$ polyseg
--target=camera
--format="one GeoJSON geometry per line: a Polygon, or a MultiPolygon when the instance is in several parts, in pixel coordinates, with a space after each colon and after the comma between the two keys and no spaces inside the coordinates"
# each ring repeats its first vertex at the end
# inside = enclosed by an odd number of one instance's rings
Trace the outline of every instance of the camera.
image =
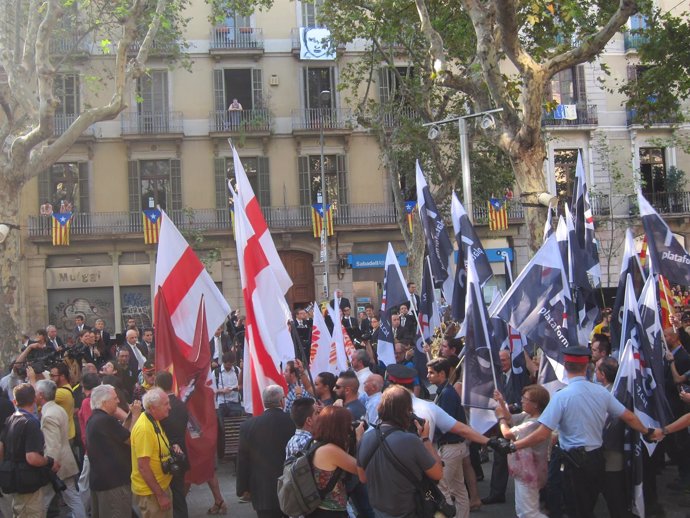
{"type": "Polygon", "coordinates": [[[369,331],[365,331],[367,332],[362,333],[361,340],[364,341],[370,341],[372,337],[372,333],[369,331]]]}
{"type": "Polygon", "coordinates": [[[87,351],[87,347],[83,344],[79,343],[79,344],[67,349],[66,348],[65,356],[73,360],[80,362],[84,359],[87,351]]]}
{"type": "Polygon", "coordinates": [[[161,462],[162,470],[164,474],[177,475],[183,473],[186,469],[186,457],[184,453],[178,454],[172,451],[169,458],[161,462]]]}
{"type": "Polygon", "coordinates": [[[56,494],[66,490],[67,486],[63,480],[58,477],[58,475],[49,468],[47,470],[48,478],[56,494]]]}
{"type": "Polygon", "coordinates": [[[426,422],[426,420],[412,413],[411,416],[411,420],[410,427],[408,431],[417,435],[418,433],[415,423],[416,421],[423,428],[426,422]]]}
{"type": "Polygon", "coordinates": [[[365,432],[368,428],[368,424],[365,420],[361,419],[357,419],[359,420],[353,420],[351,424],[352,430],[356,430],[359,426],[359,425],[363,423],[364,427],[363,427],[365,432]]]}

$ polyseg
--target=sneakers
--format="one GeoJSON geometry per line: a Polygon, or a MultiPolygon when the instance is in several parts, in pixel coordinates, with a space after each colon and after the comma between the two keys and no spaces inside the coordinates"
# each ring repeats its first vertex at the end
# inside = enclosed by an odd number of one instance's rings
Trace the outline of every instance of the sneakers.
{"type": "Polygon", "coordinates": [[[251,502],[251,498],[249,494],[247,492],[240,497],[238,498],[238,502],[241,503],[249,503],[251,502]]]}

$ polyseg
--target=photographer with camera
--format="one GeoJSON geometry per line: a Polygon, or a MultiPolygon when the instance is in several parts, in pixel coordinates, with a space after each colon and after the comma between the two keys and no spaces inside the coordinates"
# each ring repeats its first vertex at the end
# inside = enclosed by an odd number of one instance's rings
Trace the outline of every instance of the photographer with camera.
{"type": "Polygon", "coordinates": [[[178,446],[173,450],[167,437],[159,422],[168,417],[170,412],[170,402],[167,394],[160,388],[154,387],[143,396],[145,414],[138,419],[131,432],[132,469],[131,484],[135,501],[140,509],[142,518],[172,518],[172,497],[170,487],[173,475],[180,468],[172,452],[181,455],[182,451],[178,446]]]}
{"type": "Polygon", "coordinates": [[[42,496],[45,487],[49,482],[48,471],[57,472],[60,468],[60,464],[44,453],[45,443],[40,427],[40,423],[33,413],[35,408],[36,398],[34,387],[27,383],[16,386],[13,392],[14,401],[17,411],[7,418],[0,440],[0,459],[3,465],[7,462],[13,463],[13,486],[11,491],[3,484],[3,490],[6,494],[13,493],[13,517],[18,518],[33,518],[46,516],[42,496]]]}
{"type": "Polygon", "coordinates": [[[59,462],[60,468],[57,474],[57,479],[51,479],[52,485],[46,486],[43,492],[43,501],[47,508],[57,492],[61,491],[64,502],[70,508],[73,518],[86,518],[85,510],[77,488],[77,477],[79,469],[69,444],[68,434],[69,430],[68,417],[65,411],[55,403],[57,386],[53,381],[43,379],[36,382],[36,402],[41,408],[41,428],[45,441],[45,454],[59,462]]]}

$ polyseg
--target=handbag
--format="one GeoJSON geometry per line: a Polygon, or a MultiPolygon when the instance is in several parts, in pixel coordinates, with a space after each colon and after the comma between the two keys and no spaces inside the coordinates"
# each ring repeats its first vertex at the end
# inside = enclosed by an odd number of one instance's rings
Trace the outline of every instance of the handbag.
{"type": "Polygon", "coordinates": [[[392,451],[386,442],[379,428],[376,429],[379,442],[387,459],[394,464],[397,470],[411,482],[415,488],[415,515],[420,518],[453,518],[456,514],[456,510],[454,505],[448,504],[444,496],[438,487],[437,482],[429,478],[426,474],[422,473],[421,480],[414,476],[399,460],[392,451]]]}

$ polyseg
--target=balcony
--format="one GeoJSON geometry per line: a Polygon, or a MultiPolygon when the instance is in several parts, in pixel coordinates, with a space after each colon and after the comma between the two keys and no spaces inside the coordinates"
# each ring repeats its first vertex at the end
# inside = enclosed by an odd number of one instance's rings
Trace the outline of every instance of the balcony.
{"type": "MultiPolygon", "coordinates": [[[[668,215],[685,215],[690,214],[690,192],[658,192],[654,193],[643,193],[647,200],[658,213],[668,215]]],[[[637,197],[634,195],[629,196],[630,212],[634,214],[638,214],[637,197]]]]}
{"type": "MultiPolygon", "coordinates": [[[[163,41],[162,39],[154,39],[149,51],[149,56],[169,56],[179,52],[179,44],[175,41],[163,41]]],[[[139,51],[144,40],[137,40],[128,46],[127,51],[128,55],[132,56],[136,55],[139,51]]]]}
{"type": "Polygon", "coordinates": [[[625,51],[636,51],[642,45],[648,42],[649,39],[647,35],[637,33],[637,32],[626,31],[624,34],[624,47],[625,51]]]}
{"type": "Polygon", "coordinates": [[[121,119],[121,131],[123,136],[156,135],[183,134],[183,117],[182,112],[176,111],[168,112],[133,112],[123,113],[121,119]]]}
{"type": "MultiPolygon", "coordinates": [[[[95,238],[136,234],[143,234],[142,213],[115,212],[113,213],[74,213],[71,225],[71,237],[88,236],[95,238]]],[[[397,212],[394,206],[389,204],[344,204],[339,206],[335,214],[334,226],[339,227],[360,227],[367,228],[371,225],[397,225],[397,212]]],[[[231,224],[228,209],[204,209],[194,211],[191,219],[186,211],[172,211],[167,213],[179,229],[209,232],[229,233],[231,224]]],[[[262,207],[263,214],[271,230],[283,230],[312,232],[311,207],[307,206],[262,207]]],[[[51,238],[51,216],[28,216],[28,234],[30,238],[47,239],[51,238]]]]}
{"type": "MultiPolygon", "coordinates": [[[[506,205],[509,223],[519,223],[524,222],[524,214],[522,204],[518,201],[514,200],[506,201],[506,205]]],[[[481,200],[475,200],[473,203],[473,209],[474,225],[488,225],[488,208],[486,202],[482,202],[481,200]]]]}
{"type": "MultiPolygon", "coordinates": [[[[80,114],[54,114],[54,123],[53,136],[58,137],[64,133],[78,117],[80,114]]],[[[83,137],[93,137],[95,132],[93,126],[89,126],[81,135],[83,137]]]]}
{"type": "Polygon", "coordinates": [[[657,112],[639,113],[635,108],[626,110],[627,118],[627,126],[632,126],[673,125],[682,121],[682,115],[676,112],[657,112]]]}
{"type": "Polygon", "coordinates": [[[410,107],[405,105],[401,106],[386,108],[380,108],[377,115],[378,121],[385,129],[389,130],[400,127],[405,124],[410,122],[421,123],[422,121],[420,116],[417,111],[410,107]]]}
{"type": "Polygon", "coordinates": [[[559,114],[557,110],[549,111],[544,110],[542,118],[542,126],[551,128],[556,127],[568,127],[586,125],[594,125],[598,124],[597,105],[589,105],[582,103],[575,104],[576,118],[566,119],[559,115],[567,115],[565,109],[559,114]]]}
{"type": "Polygon", "coordinates": [[[353,125],[352,111],[348,109],[316,108],[308,108],[310,109],[292,110],[292,121],[293,133],[317,133],[322,130],[330,134],[345,133],[351,133],[353,125]]]}
{"type": "Polygon", "coordinates": [[[237,27],[219,26],[211,30],[210,39],[210,53],[215,55],[230,54],[262,54],[264,50],[263,30],[261,28],[249,27],[237,27]]]}
{"type": "Polygon", "coordinates": [[[81,35],[74,33],[73,34],[60,32],[60,34],[53,35],[50,40],[50,54],[56,56],[66,56],[70,55],[75,56],[87,56],[89,53],[88,46],[81,35]]]}
{"type": "Polygon", "coordinates": [[[210,113],[210,129],[211,133],[218,133],[229,136],[235,134],[248,134],[256,136],[268,136],[271,131],[271,115],[268,109],[258,109],[229,111],[225,110],[210,113]]]}

